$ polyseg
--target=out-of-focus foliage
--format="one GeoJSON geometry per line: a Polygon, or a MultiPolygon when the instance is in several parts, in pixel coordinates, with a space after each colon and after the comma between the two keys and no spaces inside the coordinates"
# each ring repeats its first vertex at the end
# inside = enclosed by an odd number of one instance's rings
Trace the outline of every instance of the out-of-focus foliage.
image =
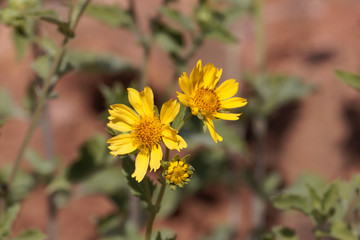
{"type": "Polygon", "coordinates": [[[353,88],[359,91],[360,91],[360,76],[357,74],[352,73],[347,71],[340,70],[336,70],[335,73],[336,76],[343,82],[353,88]]]}
{"type": "Polygon", "coordinates": [[[245,79],[251,88],[253,92],[248,101],[249,103],[247,107],[248,111],[253,115],[262,115],[267,117],[283,106],[290,103],[301,99],[305,97],[314,90],[314,86],[305,83],[299,79],[295,77],[289,76],[271,75],[267,77],[254,77],[246,76],[245,79]]]}
{"type": "Polygon", "coordinates": [[[326,236],[341,240],[357,240],[360,236],[360,223],[359,219],[360,197],[360,175],[355,175],[351,182],[337,180],[329,184],[324,181],[315,175],[304,175],[292,186],[273,198],[273,203],[275,207],[284,210],[292,209],[301,212],[310,218],[315,226],[314,231],[316,236],[326,236]]]}

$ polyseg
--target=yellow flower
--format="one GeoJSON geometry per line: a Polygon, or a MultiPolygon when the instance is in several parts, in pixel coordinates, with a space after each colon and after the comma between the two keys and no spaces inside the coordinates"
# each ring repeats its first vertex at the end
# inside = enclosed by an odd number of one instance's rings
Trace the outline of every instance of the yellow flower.
{"type": "Polygon", "coordinates": [[[191,166],[186,162],[189,157],[189,155],[181,159],[179,159],[179,155],[177,155],[169,162],[163,162],[163,164],[164,170],[163,175],[166,181],[170,186],[173,190],[177,187],[176,186],[182,187],[189,182],[191,177],[193,174],[194,168],[191,166]]]}
{"type": "Polygon", "coordinates": [[[177,92],[179,101],[183,103],[186,106],[190,107],[192,114],[199,117],[206,125],[211,135],[215,142],[222,141],[223,139],[214,129],[213,119],[234,120],[238,120],[241,114],[230,113],[226,112],[230,109],[241,107],[246,105],[247,101],[245,98],[233,97],[238,91],[238,83],[233,79],[226,80],[219,86],[217,86],[223,69],[217,69],[213,64],[209,63],[203,68],[201,60],[199,60],[196,66],[192,71],[189,78],[185,72],[179,79],[180,86],[183,93],[177,92]]]}
{"type": "Polygon", "coordinates": [[[154,109],[154,97],[151,88],[147,87],[140,93],[136,89],[128,88],[128,95],[129,101],[135,111],[123,104],[116,104],[111,106],[108,126],[113,129],[122,132],[122,133],[108,140],[110,152],[113,156],[129,154],[139,149],[135,162],[135,170],[132,176],[140,183],[145,176],[149,165],[151,170],[156,171],[160,166],[160,162],[163,156],[162,150],[160,144],[162,140],[169,150],[175,149],[179,150],[188,146],[181,136],[177,135],[177,131],[170,127],[170,122],[172,122],[178,113],[181,105],[175,100],[170,100],[163,104],[159,115],[154,109]]]}

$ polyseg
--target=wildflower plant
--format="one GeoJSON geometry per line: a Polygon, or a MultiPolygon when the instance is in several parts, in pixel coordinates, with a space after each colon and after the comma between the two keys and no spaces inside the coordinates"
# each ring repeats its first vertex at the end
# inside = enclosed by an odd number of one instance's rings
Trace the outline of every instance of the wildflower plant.
{"type": "MultiPolygon", "coordinates": [[[[151,239],[152,227],[155,217],[160,208],[166,185],[174,190],[178,187],[182,187],[189,182],[195,170],[188,161],[191,155],[182,158],[178,155],[169,160],[169,150],[175,150],[179,151],[187,147],[185,140],[178,134],[180,130],[192,115],[198,116],[204,123],[215,142],[222,141],[222,137],[214,131],[213,119],[237,120],[241,113],[230,113],[229,109],[245,106],[247,102],[245,98],[233,97],[238,91],[238,83],[234,80],[227,80],[218,87],[222,70],[209,63],[203,69],[200,59],[188,78],[186,73],[178,80],[183,93],[178,93],[179,104],[176,100],[170,99],[162,105],[160,113],[154,103],[154,94],[150,87],[146,86],[143,91],[139,92],[131,87],[127,89],[129,102],[133,109],[123,104],[115,104],[110,106],[107,126],[112,130],[114,136],[108,140],[110,152],[113,156],[135,155],[135,167],[131,177],[136,179],[137,184],[130,179],[130,186],[137,189],[143,180],[149,186],[149,180],[146,176],[148,169],[155,172],[162,167],[158,182],[161,187],[155,203],[151,202],[153,191],[148,190],[138,195],[142,199],[147,203],[150,214],[146,232],[146,239],[151,239]],[[181,103],[190,109],[188,115],[179,114],[181,103]],[[174,129],[170,124],[177,118],[178,125],[174,129]],[[161,146],[162,141],[167,151],[164,157],[161,146]]],[[[123,161],[132,161],[128,158],[123,158],[123,161]]],[[[187,111],[183,108],[182,112],[187,111]]]]}

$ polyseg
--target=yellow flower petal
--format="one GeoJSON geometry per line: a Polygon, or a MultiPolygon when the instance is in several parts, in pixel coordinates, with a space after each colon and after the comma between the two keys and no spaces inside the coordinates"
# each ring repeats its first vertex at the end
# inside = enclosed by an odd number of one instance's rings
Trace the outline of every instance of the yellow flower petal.
{"type": "Polygon", "coordinates": [[[187,148],[187,144],[183,138],[179,135],[175,136],[177,137],[177,140],[179,143],[177,150],[179,151],[184,148],[187,148]]]}
{"type": "Polygon", "coordinates": [[[140,151],[136,158],[135,163],[135,170],[133,174],[131,176],[137,180],[135,181],[141,182],[145,176],[148,168],[149,162],[149,152],[147,151],[140,151]]]}
{"type": "Polygon", "coordinates": [[[132,126],[140,120],[138,115],[131,109],[125,105],[121,104],[120,104],[116,106],[112,105],[113,110],[109,110],[110,115],[109,119],[110,121],[108,124],[109,127],[119,131],[126,132],[130,131],[132,130],[132,126]]]}
{"type": "Polygon", "coordinates": [[[159,169],[160,167],[160,162],[163,156],[162,150],[160,146],[161,145],[157,145],[156,147],[155,145],[151,151],[150,164],[150,169],[155,171],[159,169]]]}
{"type": "Polygon", "coordinates": [[[140,93],[140,97],[142,102],[143,110],[145,114],[145,115],[150,116],[154,116],[154,97],[153,92],[149,86],[145,87],[143,91],[140,93]]]}
{"type": "Polygon", "coordinates": [[[131,134],[121,134],[109,139],[107,142],[110,143],[109,149],[112,150],[111,154],[115,156],[120,155],[128,154],[135,151],[137,148],[137,146],[135,145],[131,136],[131,134]]]}
{"type": "Polygon", "coordinates": [[[178,96],[177,96],[180,102],[186,106],[190,106],[190,104],[191,98],[188,96],[184,94],[177,92],[178,96]]]}
{"type": "Polygon", "coordinates": [[[188,95],[192,95],[193,87],[192,89],[192,85],[190,81],[190,80],[185,72],[184,72],[182,76],[179,79],[179,84],[181,89],[184,93],[188,95]]]}
{"type": "Polygon", "coordinates": [[[226,120],[230,120],[234,121],[239,119],[239,116],[242,114],[228,113],[220,113],[218,112],[214,114],[215,117],[221,119],[226,120]]]}
{"type": "Polygon", "coordinates": [[[140,94],[137,90],[132,88],[128,88],[128,98],[130,103],[136,111],[137,112],[138,112],[140,116],[144,116],[145,115],[144,112],[141,97],[140,99],[140,94]]]}
{"type": "Polygon", "coordinates": [[[176,100],[170,99],[170,100],[163,104],[161,109],[160,116],[160,120],[162,124],[168,124],[174,120],[180,109],[180,105],[176,100]]]}
{"type": "Polygon", "coordinates": [[[211,119],[207,118],[205,118],[206,124],[212,137],[216,144],[218,141],[222,141],[224,139],[218,134],[217,134],[214,128],[214,125],[211,119]]]}
{"type": "Polygon", "coordinates": [[[218,96],[219,96],[220,100],[222,100],[227,99],[234,96],[237,92],[239,83],[237,83],[235,79],[230,79],[225,81],[215,90],[215,91],[218,96]]]}
{"type": "Polygon", "coordinates": [[[175,149],[180,150],[184,144],[182,143],[181,139],[178,138],[177,131],[172,128],[168,125],[165,125],[162,130],[162,139],[167,148],[168,148],[171,150],[175,149]]]}
{"type": "Polygon", "coordinates": [[[224,100],[221,103],[222,108],[228,109],[242,107],[246,105],[247,103],[247,99],[238,97],[235,97],[224,100]]]}
{"type": "Polygon", "coordinates": [[[211,89],[214,89],[216,86],[222,73],[222,69],[217,69],[213,64],[209,63],[204,67],[203,71],[204,77],[203,75],[204,83],[204,87],[211,89]]]}
{"type": "Polygon", "coordinates": [[[126,117],[131,119],[133,123],[139,120],[139,116],[137,115],[135,111],[134,111],[129,107],[123,104],[115,104],[110,106],[113,110],[114,112],[119,114],[122,115],[126,115],[126,117]]]}
{"type": "Polygon", "coordinates": [[[202,62],[200,59],[197,63],[196,67],[193,69],[190,75],[190,85],[193,90],[196,90],[199,86],[199,85],[202,80],[203,76],[202,62]]]}

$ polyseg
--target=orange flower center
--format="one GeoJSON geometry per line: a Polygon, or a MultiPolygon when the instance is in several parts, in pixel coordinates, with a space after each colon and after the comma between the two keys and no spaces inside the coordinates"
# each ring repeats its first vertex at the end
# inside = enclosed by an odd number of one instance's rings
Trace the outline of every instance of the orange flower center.
{"type": "Polygon", "coordinates": [[[204,113],[209,113],[213,114],[217,112],[221,107],[221,103],[218,96],[215,92],[214,90],[205,88],[199,88],[196,93],[194,98],[194,102],[195,104],[199,109],[201,113],[206,112],[204,113]]]}
{"type": "Polygon", "coordinates": [[[136,141],[139,146],[139,149],[146,149],[151,150],[152,148],[160,143],[162,134],[161,127],[162,129],[162,124],[157,116],[153,116],[155,117],[143,117],[140,121],[135,127],[135,129],[133,133],[135,137],[136,141]]]}

